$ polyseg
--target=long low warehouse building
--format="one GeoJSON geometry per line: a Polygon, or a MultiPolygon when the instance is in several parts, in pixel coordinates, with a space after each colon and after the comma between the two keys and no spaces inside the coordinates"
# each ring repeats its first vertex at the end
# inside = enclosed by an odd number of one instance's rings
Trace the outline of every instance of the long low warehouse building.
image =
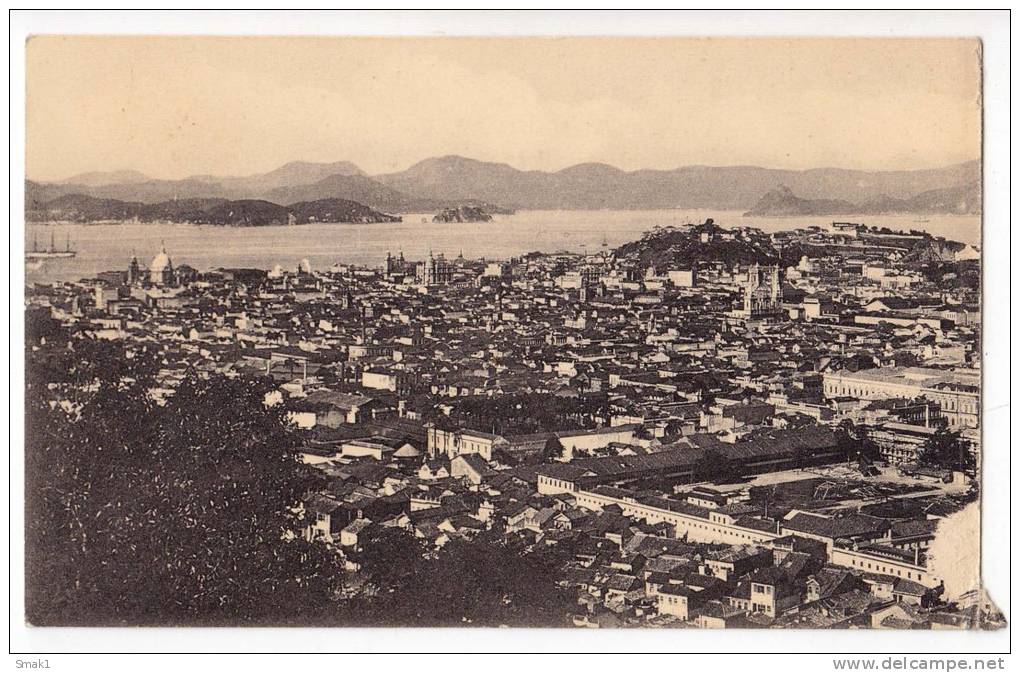
{"type": "Polygon", "coordinates": [[[624,515],[646,521],[652,524],[665,522],[674,525],[677,537],[685,537],[690,542],[765,545],[780,538],[794,536],[816,540],[825,544],[829,562],[867,573],[882,574],[914,581],[927,587],[937,587],[942,581],[928,570],[925,558],[918,550],[910,551],[895,548],[889,524],[880,519],[858,515],[837,518],[819,514],[800,512],[788,520],[772,520],[749,515],[735,516],[726,512],[696,506],[689,503],[655,496],[642,496],[627,490],[604,486],[599,486],[590,491],[582,490],[574,492],[578,505],[590,510],[599,511],[610,505],[618,506],[624,515]]]}
{"type": "Polygon", "coordinates": [[[749,475],[841,462],[847,457],[838,449],[834,433],[828,427],[816,426],[795,430],[774,430],[754,438],[734,443],[725,443],[710,435],[694,436],[692,445],[646,454],[585,459],[545,465],[536,468],[539,494],[552,494],[578,491],[600,485],[617,485],[651,477],[674,479],[678,482],[691,482],[699,479],[702,474],[725,463],[734,474],[749,475]]]}

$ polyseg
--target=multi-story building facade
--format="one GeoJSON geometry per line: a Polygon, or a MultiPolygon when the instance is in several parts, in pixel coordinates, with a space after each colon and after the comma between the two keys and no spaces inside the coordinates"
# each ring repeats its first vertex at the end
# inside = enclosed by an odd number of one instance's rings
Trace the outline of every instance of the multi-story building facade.
{"type": "Polygon", "coordinates": [[[748,277],[744,288],[743,307],[741,313],[743,317],[752,319],[776,316],[782,312],[781,304],[783,297],[780,270],[778,266],[769,266],[763,267],[753,263],[748,270],[748,277]]]}
{"type": "Polygon", "coordinates": [[[976,370],[955,369],[949,370],[915,367],[885,367],[854,372],[843,370],[823,374],[823,392],[828,398],[847,397],[868,400],[895,398],[915,399],[922,396],[939,404],[943,415],[952,429],[977,428],[979,424],[980,402],[980,376],[976,370]]]}
{"type": "Polygon", "coordinates": [[[451,282],[453,273],[453,267],[445,258],[443,254],[435,255],[434,256],[430,250],[428,258],[424,261],[417,264],[416,271],[416,279],[419,285],[430,286],[445,285],[451,282]]]}

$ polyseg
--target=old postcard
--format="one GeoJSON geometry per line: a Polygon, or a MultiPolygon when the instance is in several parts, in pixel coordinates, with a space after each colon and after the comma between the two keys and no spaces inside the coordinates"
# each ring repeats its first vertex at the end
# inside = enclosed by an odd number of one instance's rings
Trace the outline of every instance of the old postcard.
{"type": "Polygon", "coordinates": [[[105,36],[45,34],[27,40],[25,228],[25,616],[32,626],[641,627],[704,629],[993,629],[1006,625],[981,583],[982,413],[982,43],[975,38],[525,38],[105,36]]]}

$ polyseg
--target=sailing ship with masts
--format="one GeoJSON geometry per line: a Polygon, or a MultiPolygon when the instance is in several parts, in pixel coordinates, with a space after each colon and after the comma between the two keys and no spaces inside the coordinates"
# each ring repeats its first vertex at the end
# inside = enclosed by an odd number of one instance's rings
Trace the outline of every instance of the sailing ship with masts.
{"type": "Polygon", "coordinates": [[[37,236],[33,236],[33,245],[31,250],[26,250],[25,256],[27,260],[65,258],[72,258],[76,256],[76,251],[70,248],[70,238],[68,234],[64,250],[57,249],[55,243],[55,233],[51,231],[51,240],[48,249],[40,250],[38,246],[37,236]]]}

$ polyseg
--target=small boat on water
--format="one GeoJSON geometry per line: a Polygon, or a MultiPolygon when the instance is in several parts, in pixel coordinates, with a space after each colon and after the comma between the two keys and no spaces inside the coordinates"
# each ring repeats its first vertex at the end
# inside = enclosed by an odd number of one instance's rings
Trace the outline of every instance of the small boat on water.
{"type": "Polygon", "coordinates": [[[42,250],[38,249],[37,237],[33,237],[33,243],[32,250],[27,250],[25,254],[26,260],[37,260],[67,258],[72,258],[76,256],[76,252],[70,248],[69,233],[64,250],[58,250],[55,245],[55,234],[51,231],[51,241],[48,249],[42,250]]]}

